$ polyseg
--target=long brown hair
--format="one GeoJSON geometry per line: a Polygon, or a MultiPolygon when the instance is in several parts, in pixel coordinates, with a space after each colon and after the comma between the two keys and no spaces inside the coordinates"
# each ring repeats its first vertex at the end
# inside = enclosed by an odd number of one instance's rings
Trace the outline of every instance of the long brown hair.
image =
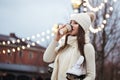
{"type": "MultiPolygon", "coordinates": [[[[82,56],[84,56],[85,59],[84,50],[85,38],[85,32],[81,26],[79,25],[78,29],[77,40],[78,44],[78,48],[82,56]]],[[[65,43],[58,51],[58,52],[62,50],[67,46],[67,42],[69,34],[67,35],[66,35],[65,39],[65,43]]]]}
{"type": "Polygon", "coordinates": [[[79,25],[78,32],[77,36],[78,48],[82,56],[84,56],[85,59],[84,51],[85,39],[85,32],[81,26],[82,25],[79,25]]]}

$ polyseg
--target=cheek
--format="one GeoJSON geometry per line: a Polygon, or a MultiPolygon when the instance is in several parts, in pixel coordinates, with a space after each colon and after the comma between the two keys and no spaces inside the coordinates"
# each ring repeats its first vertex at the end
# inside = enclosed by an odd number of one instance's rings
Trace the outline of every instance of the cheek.
{"type": "Polygon", "coordinates": [[[78,32],[78,30],[76,29],[74,29],[71,34],[74,35],[76,35],[78,32]]]}
{"type": "Polygon", "coordinates": [[[77,28],[74,32],[76,35],[78,32],[77,28]]]}
{"type": "Polygon", "coordinates": [[[76,26],[75,28],[74,26],[74,31],[77,32],[78,32],[78,26],[76,26]]]}

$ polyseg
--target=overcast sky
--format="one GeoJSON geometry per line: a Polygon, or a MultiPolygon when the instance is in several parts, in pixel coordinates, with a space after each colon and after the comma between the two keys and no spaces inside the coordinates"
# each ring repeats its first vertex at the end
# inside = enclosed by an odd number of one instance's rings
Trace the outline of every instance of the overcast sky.
{"type": "Polygon", "coordinates": [[[14,33],[18,36],[21,37],[25,37],[23,38],[37,34],[52,28],[53,24],[58,23],[66,23],[68,21],[69,17],[69,16],[72,12],[71,2],[70,1],[72,0],[0,0],[0,34],[10,35],[8,34],[12,32],[14,33]]]}

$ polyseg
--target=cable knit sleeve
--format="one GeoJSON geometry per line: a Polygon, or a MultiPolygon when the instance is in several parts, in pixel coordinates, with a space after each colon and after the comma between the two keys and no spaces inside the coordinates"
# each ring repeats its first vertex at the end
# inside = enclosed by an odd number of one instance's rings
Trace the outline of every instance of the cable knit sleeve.
{"type": "Polygon", "coordinates": [[[54,61],[54,60],[56,56],[56,54],[55,49],[57,45],[57,41],[53,40],[49,45],[44,53],[43,58],[44,61],[46,62],[50,62],[54,61]]]}
{"type": "Polygon", "coordinates": [[[88,43],[89,44],[85,44],[84,49],[85,56],[86,62],[86,71],[87,69],[86,78],[83,80],[95,80],[96,73],[95,60],[95,53],[94,48],[92,44],[88,43]]]}

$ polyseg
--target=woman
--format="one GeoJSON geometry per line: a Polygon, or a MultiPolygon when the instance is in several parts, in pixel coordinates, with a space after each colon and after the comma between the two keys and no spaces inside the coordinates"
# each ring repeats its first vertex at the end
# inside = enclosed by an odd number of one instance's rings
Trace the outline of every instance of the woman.
{"type": "MultiPolygon", "coordinates": [[[[69,32],[66,33],[62,35],[59,32],[60,29],[58,29],[58,31],[55,37],[46,50],[43,56],[44,61],[49,63],[54,61],[54,68],[51,76],[51,80],[67,80],[67,72],[68,70],[73,68],[76,62],[79,60],[80,56],[83,56],[84,58],[83,65],[81,65],[82,67],[83,74],[85,74],[85,78],[82,80],[94,80],[95,78],[95,73],[96,75],[95,68],[95,52],[93,47],[91,43],[90,44],[89,33],[89,28],[94,20],[94,14],[90,13],[80,13],[76,14],[73,14],[70,18],[70,25],[72,25],[73,29],[69,32]],[[65,41],[62,41],[62,43],[58,45],[58,41],[64,36],[65,36],[65,41]],[[58,47],[55,46],[59,45],[58,46],[58,47]]],[[[64,24],[62,28],[66,26],[64,24]]],[[[76,79],[72,79],[72,80],[76,80],[76,79]]],[[[77,79],[77,80],[81,80],[79,79],[77,79]]]]}

